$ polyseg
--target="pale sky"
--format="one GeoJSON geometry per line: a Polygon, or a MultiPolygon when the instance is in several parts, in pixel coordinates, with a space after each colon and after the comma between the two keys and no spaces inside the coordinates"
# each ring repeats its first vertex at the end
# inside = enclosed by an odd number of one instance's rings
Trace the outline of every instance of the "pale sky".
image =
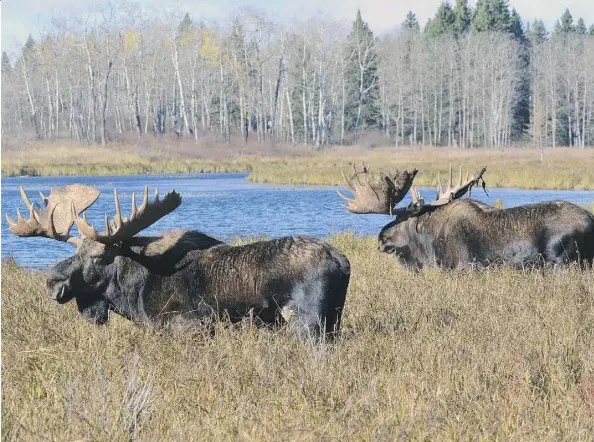
{"type": "MultiPolygon", "coordinates": [[[[266,11],[279,21],[288,22],[293,19],[303,20],[322,13],[326,16],[338,20],[350,22],[355,18],[356,10],[360,8],[364,20],[368,22],[374,32],[379,33],[392,29],[403,21],[409,9],[416,14],[422,27],[433,14],[442,0],[419,0],[408,2],[393,0],[306,0],[287,2],[276,0],[176,0],[176,10],[190,13],[192,18],[225,19],[234,11],[243,6],[252,6],[266,11]]],[[[0,2],[1,14],[1,49],[11,52],[22,46],[30,33],[35,38],[50,26],[52,16],[66,13],[83,16],[94,5],[108,4],[111,0],[5,0],[0,2]]],[[[531,21],[535,18],[542,18],[550,31],[555,21],[560,17],[565,8],[569,8],[575,20],[581,16],[588,26],[594,23],[594,0],[549,0],[545,2],[534,0],[510,0],[510,5],[516,8],[525,21],[531,21]]],[[[163,0],[141,0],[136,2],[148,11],[162,9],[163,0]]],[[[171,9],[173,3],[168,2],[164,3],[171,9]]]]}

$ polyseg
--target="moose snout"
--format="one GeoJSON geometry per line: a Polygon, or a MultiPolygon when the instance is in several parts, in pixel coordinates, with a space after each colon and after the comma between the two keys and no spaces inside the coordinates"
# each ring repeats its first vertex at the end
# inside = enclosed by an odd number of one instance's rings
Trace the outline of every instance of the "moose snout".
{"type": "Polygon", "coordinates": [[[378,243],[378,250],[381,252],[390,254],[394,252],[396,248],[390,240],[386,238],[381,238],[380,236],[378,243]]]}
{"type": "Polygon", "coordinates": [[[61,304],[69,301],[72,297],[70,294],[70,285],[67,278],[65,278],[61,275],[57,274],[49,274],[46,280],[46,295],[51,299],[56,301],[61,304]]]}

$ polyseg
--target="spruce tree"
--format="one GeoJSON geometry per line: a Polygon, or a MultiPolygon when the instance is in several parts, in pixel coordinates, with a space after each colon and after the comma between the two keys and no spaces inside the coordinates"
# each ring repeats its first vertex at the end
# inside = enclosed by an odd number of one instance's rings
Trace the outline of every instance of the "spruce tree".
{"type": "Polygon", "coordinates": [[[178,26],[178,35],[182,35],[190,29],[192,25],[192,21],[188,13],[186,13],[184,17],[178,26]]]}
{"type": "Polygon", "coordinates": [[[575,29],[573,23],[573,18],[569,10],[566,8],[560,19],[556,22],[554,32],[559,35],[566,35],[572,33],[575,29]]]}
{"type": "Polygon", "coordinates": [[[477,0],[476,6],[474,12],[472,16],[471,23],[470,27],[472,31],[477,32],[487,32],[493,30],[494,26],[494,18],[491,9],[490,4],[490,0],[477,0]]]}
{"type": "Polygon", "coordinates": [[[456,3],[453,9],[454,18],[454,31],[456,36],[459,36],[467,32],[469,28],[471,19],[471,11],[468,5],[468,0],[456,0],[456,3]]]}
{"type": "Polygon", "coordinates": [[[355,132],[355,139],[359,132],[370,129],[379,129],[381,118],[379,107],[379,89],[377,60],[378,58],[375,46],[375,38],[367,23],[362,18],[359,10],[357,16],[347,40],[347,53],[349,58],[345,75],[345,87],[346,93],[345,116],[346,128],[355,132]]]}
{"type": "Polygon", "coordinates": [[[524,30],[522,21],[520,16],[514,8],[512,11],[510,19],[510,31],[516,40],[520,42],[524,42],[526,40],[526,36],[524,30]]]}
{"type": "Polygon", "coordinates": [[[414,32],[418,32],[420,31],[420,27],[416,16],[412,11],[409,11],[406,16],[405,19],[401,25],[402,27],[405,31],[414,32]]]}
{"type": "Polygon", "coordinates": [[[584,20],[581,18],[579,18],[576,24],[575,28],[575,32],[579,35],[586,35],[587,33],[587,29],[584,20]]]}
{"type": "Polygon", "coordinates": [[[493,30],[501,32],[513,32],[513,26],[512,17],[510,13],[509,4],[509,0],[491,0],[491,10],[492,10],[494,26],[493,30]]]}
{"type": "Polygon", "coordinates": [[[434,18],[429,20],[424,30],[425,34],[430,36],[449,35],[454,35],[455,31],[455,22],[456,18],[450,5],[447,1],[443,1],[440,5],[434,18]]]}
{"type": "Polygon", "coordinates": [[[540,44],[541,43],[548,39],[548,33],[545,26],[543,20],[535,19],[526,34],[528,39],[532,45],[540,44]]]}

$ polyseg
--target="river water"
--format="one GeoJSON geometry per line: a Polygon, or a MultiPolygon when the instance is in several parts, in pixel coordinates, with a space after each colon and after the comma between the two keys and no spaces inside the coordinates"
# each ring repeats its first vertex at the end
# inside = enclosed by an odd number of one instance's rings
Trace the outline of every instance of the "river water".
{"type": "MultiPolygon", "coordinates": [[[[90,185],[101,191],[101,196],[87,211],[88,220],[100,231],[104,227],[103,216],[106,211],[111,218],[115,212],[114,208],[113,187],[117,188],[124,216],[129,215],[132,192],[136,192],[138,206],[141,200],[144,185],[148,183],[151,200],[157,185],[161,196],[173,188],[182,195],[183,201],[180,207],[144,231],[145,234],[156,234],[172,228],[194,229],[225,240],[231,240],[237,236],[264,235],[272,237],[303,234],[320,237],[339,232],[352,231],[359,234],[376,234],[392,219],[386,215],[354,215],[342,208],[343,201],[335,192],[344,188],[313,186],[284,186],[248,183],[245,173],[230,174],[207,174],[70,177],[27,177],[3,178],[1,185],[2,226],[1,253],[3,259],[11,255],[21,265],[42,268],[55,263],[73,254],[74,246],[45,238],[19,238],[9,232],[5,212],[16,220],[16,207],[27,217],[28,213],[20,197],[18,186],[22,184],[30,200],[40,202],[39,190],[48,195],[50,188],[75,183],[90,185]]],[[[594,201],[594,191],[552,191],[497,188],[489,190],[488,196],[479,188],[473,190],[472,197],[492,205],[500,197],[506,207],[555,199],[560,199],[583,205],[594,201]]],[[[426,198],[431,199],[436,190],[419,188],[426,198]]],[[[408,195],[399,205],[406,205],[411,200],[408,195]]]]}

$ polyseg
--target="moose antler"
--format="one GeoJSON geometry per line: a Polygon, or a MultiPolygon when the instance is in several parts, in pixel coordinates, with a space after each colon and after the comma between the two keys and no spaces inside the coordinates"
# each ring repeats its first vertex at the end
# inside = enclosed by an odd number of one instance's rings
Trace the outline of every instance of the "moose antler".
{"type": "Polygon", "coordinates": [[[49,197],[46,197],[40,192],[44,205],[43,209],[30,202],[22,186],[19,186],[21,198],[29,210],[29,219],[25,221],[17,207],[17,221],[12,220],[6,213],[6,218],[9,225],[9,231],[18,236],[27,237],[36,236],[45,237],[78,245],[81,239],[69,235],[73,222],[72,212],[77,216],[95,202],[100,194],[98,190],[82,184],[73,184],[61,188],[51,189],[49,197]]]}
{"type": "Polygon", "coordinates": [[[114,194],[116,214],[113,220],[109,221],[106,213],[105,216],[105,232],[97,233],[94,227],[88,224],[85,213],[81,220],[75,212],[74,206],[72,208],[72,216],[80,233],[86,237],[95,241],[105,244],[112,244],[131,238],[177,208],[181,203],[181,195],[173,190],[165,195],[166,196],[160,201],[157,188],[152,202],[148,203],[148,186],[145,186],[144,198],[141,206],[137,209],[134,192],[132,195],[132,210],[130,218],[122,218],[122,215],[117,190],[114,188],[114,194]]]}
{"type": "Polygon", "coordinates": [[[482,176],[486,170],[486,166],[479,170],[473,177],[469,179],[467,171],[465,182],[462,181],[462,165],[460,168],[459,180],[457,185],[452,188],[452,166],[450,165],[448,186],[444,191],[439,172],[438,173],[437,199],[431,203],[426,203],[418,191],[415,186],[411,186],[411,197],[412,201],[408,207],[396,209],[393,213],[401,219],[419,215],[422,213],[435,209],[463,196],[482,180],[484,189],[485,185],[482,176]]]}
{"type": "Polygon", "coordinates": [[[460,168],[458,184],[456,186],[452,187],[453,176],[451,163],[450,165],[449,174],[448,187],[444,190],[439,172],[438,173],[438,179],[437,196],[436,200],[428,205],[431,206],[438,206],[446,204],[451,201],[460,198],[472,189],[473,186],[477,185],[482,178],[482,176],[486,170],[485,166],[477,172],[475,174],[472,178],[468,178],[469,175],[467,170],[465,181],[462,180],[462,165],[460,168]]]}
{"type": "Polygon", "coordinates": [[[382,173],[379,174],[379,179],[370,181],[370,170],[363,162],[363,168],[361,172],[357,172],[355,165],[353,163],[354,174],[352,178],[348,179],[342,171],[342,175],[348,187],[354,196],[354,199],[348,198],[338,191],[337,192],[340,197],[347,201],[348,205],[341,205],[352,213],[361,214],[373,213],[384,214],[392,214],[393,207],[402,200],[410,188],[415,176],[418,171],[416,168],[410,173],[406,170],[401,173],[397,170],[392,178],[382,173]],[[359,179],[359,174],[364,174],[364,182],[359,179]],[[353,183],[356,177],[357,183],[353,183]]]}

